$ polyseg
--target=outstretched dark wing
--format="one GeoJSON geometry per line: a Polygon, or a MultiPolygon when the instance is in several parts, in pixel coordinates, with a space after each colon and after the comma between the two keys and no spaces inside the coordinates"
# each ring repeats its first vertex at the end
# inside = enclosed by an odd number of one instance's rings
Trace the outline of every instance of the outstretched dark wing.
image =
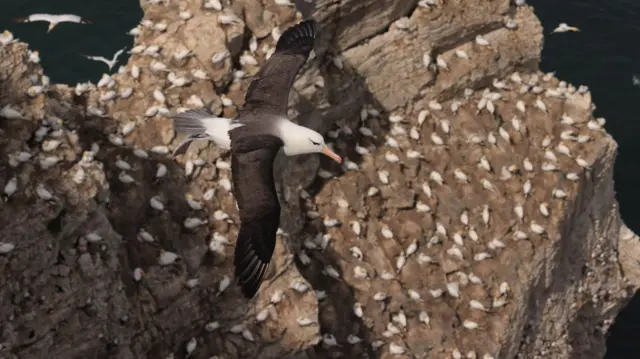
{"type": "Polygon", "coordinates": [[[240,113],[249,112],[258,107],[269,108],[286,113],[290,89],[298,72],[307,59],[314,45],[316,30],[316,24],[314,20],[306,20],[289,28],[282,34],[277,43],[275,52],[263,65],[248,88],[243,107],[240,113]]]}
{"type": "Polygon", "coordinates": [[[277,196],[273,175],[273,162],[283,142],[279,138],[267,135],[252,135],[242,136],[243,132],[241,128],[230,131],[232,154],[232,177],[235,195],[238,205],[241,225],[236,244],[234,262],[235,274],[244,296],[251,299],[258,290],[266,273],[275,247],[276,235],[280,219],[280,206],[277,196]]]}

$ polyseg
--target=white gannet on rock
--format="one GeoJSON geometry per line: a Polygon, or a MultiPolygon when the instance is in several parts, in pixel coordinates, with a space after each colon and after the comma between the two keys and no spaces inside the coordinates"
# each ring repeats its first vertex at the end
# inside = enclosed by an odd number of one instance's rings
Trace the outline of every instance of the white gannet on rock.
{"type": "Polygon", "coordinates": [[[32,63],[36,63],[36,64],[40,62],[39,51],[35,50],[35,51],[28,50],[28,56],[29,54],[28,61],[32,63]]]}
{"type": "Polygon", "coordinates": [[[67,22],[71,22],[85,24],[93,24],[94,22],[88,19],[80,17],[81,16],[70,14],[63,14],[57,15],[49,14],[40,13],[36,14],[33,14],[26,17],[22,17],[14,19],[15,22],[35,22],[44,21],[49,23],[47,33],[51,31],[58,23],[67,22]]]}
{"type": "Polygon", "coordinates": [[[0,117],[2,117],[11,120],[21,120],[26,119],[20,112],[9,105],[5,105],[1,110],[0,108],[0,117]]]}
{"type": "MultiPolygon", "coordinates": [[[[198,139],[210,139],[220,146],[231,150],[231,166],[234,191],[238,206],[241,225],[236,244],[234,264],[236,277],[245,297],[250,298],[256,294],[265,276],[275,247],[276,235],[280,220],[280,206],[276,192],[273,175],[273,162],[281,147],[287,156],[314,153],[321,153],[340,163],[342,159],[328,147],[320,133],[292,122],[287,117],[289,91],[298,72],[307,59],[314,45],[316,30],[315,20],[306,20],[286,30],[278,40],[275,52],[262,67],[249,87],[244,105],[235,119],[231,120],[215,117],[201,110],[191,110],[173,116],[174,128],[179,132],[192,133],[187,141],[198,139]]],[[[182,143],[174,153],[178,152],[186,144],[182,143]]]]}
{"type": "Polygon", "coordinates": [[[108,66],[109,70],[113,70],[112,69],[115,65],[119,57],[124,51],[127,48],[125,47],[116,52],[113,56],[111,60],[109,60],[104,57],[100,56],[96,56],[82,55],[84,57],[91,60],[104,62],[108,66]]]}
{"type": "Polygon", "coordinates": [[[18,41],[18,39],[14,38],[14,36],[10,31],[6,30],[4,30],[3,33],[0,34],[0,45],[4,46],[18,41]]]}

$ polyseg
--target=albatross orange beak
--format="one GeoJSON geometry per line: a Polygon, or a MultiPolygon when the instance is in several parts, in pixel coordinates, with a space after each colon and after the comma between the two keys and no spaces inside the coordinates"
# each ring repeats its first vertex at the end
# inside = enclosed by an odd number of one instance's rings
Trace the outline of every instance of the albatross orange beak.
{"type": "Polygon", "coordinates": [[[342,163],[342,158],[334,152],[325,144],[323,144],[322,148],[321,153],[329,157],[339,163],[342,163]]]}

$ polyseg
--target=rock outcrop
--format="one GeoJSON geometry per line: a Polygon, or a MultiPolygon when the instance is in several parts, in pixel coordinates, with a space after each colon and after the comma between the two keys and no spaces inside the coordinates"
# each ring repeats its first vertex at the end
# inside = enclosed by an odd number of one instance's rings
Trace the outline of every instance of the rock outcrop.
{"type": "Polygon", "coordinates": [[[167,154],[178,142],[167,113],[205,106],[214,113],[234,117],[253,75],[270,52],[280,32],[301,18],[295,7],[268,2],[237,0],[219,7],[191,0],[162,5],[141,1],[145,14],[130,62],[111,78],[73,88],[49,83],[38,64],[29,63],[27,44],[16,42],[0,46],[0,184],[5,191],[0,210],[0,358],[234,358],[601,358],[604,352],[604,334],[631,289],[640,285],[640,272],[629,254],[640,250],[637,237],[622,225],[614,196],[612,171],[617,145],[592,115],[591,94],[537,70],[543,38],[541,26],[530,7],[517,7],[506,0],[397,1],[385,0],[317,1],[313,14],[322,29],[315,53],[295,83],[291,98],[291,117],[324,133],[346,160],[342,169],[315,156],[277,158],[278,184],[284,215],[272,270],[255,301],[246,302],[232,281],[232,254],[238,223],[226,155],[209,143],[197,143],[175,164],[167,154]]]}

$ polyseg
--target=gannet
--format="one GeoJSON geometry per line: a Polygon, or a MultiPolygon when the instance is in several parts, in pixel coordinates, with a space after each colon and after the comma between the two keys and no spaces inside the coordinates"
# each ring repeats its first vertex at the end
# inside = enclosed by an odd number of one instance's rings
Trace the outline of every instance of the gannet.
{"type": "Polygon", "coordinates": [[[104,57],[100,56],[97,56],[81,55],[91,60],[104,62],[108,66],[109,70],[112,70],[113,66],[115,66],[119,56],[125,51],[126,47],[124,47],[116,52],[111,60],[109,60],[104,57]]]}
{"type": "Polygon", "coordinates": [[[273,162],[280,149],[288,156],[313,153],[321,153],[341,164],[342,159],[327,146],[323,137],[320,133],[292,122],[287,118],[289,91],[298,72],[307,59],[314,45],[316,33],[316,24],[314,20],[306,20],[286,30],[279,39],[274,53],[262,67],[249,87],[245,99],[245,103],[236,118],[232,120],[214,117],[201,110],[190,110],[172,117],[176,131],[190,133],[192,139],[208,139],[214,141],[217,145],[231,150],[231,165],[235,196],[238,205],[241,224],[235,248],[235,275],[244,297],[251,298],[256,294],[265,276],[275,247],[276,235],[280,220],[280,206],[276,192],[273,175],[273,162]]]}
{"type": "Polygon", "coordinates": [[[569,26],[565,23],[560,23],[553,31],[553,33],[561,33],[569,31],[578,32],[579,30],[577,27],[569,26]]]}
{"type": "Polygon", "coordinates": [[[50,14],[33,14],[26,17],[22,17],[14,19],[15,22],[35,22],[42,21],[49,22],[47,33],[51,31],[58,23],[66,22],[70,22],[86,24],[93,24],[94,22],[88,19],[81,17],[77,15],[69,14],[54,15],[50,14]]]}
{"type": "Polygon", "coordinates": [[[6,30],[4,30],[4,32],[0,34],[0,45],[4,46],[18,41],[18,39],[15,39],[13,35],[10,31],[6,30]]]}
{"type": "Polygon", "coordinates": [[[29,62],[35,63],[39,63],[40,62],[39,51],[35,50],[35,51],[28,50],[29,62]]]}

